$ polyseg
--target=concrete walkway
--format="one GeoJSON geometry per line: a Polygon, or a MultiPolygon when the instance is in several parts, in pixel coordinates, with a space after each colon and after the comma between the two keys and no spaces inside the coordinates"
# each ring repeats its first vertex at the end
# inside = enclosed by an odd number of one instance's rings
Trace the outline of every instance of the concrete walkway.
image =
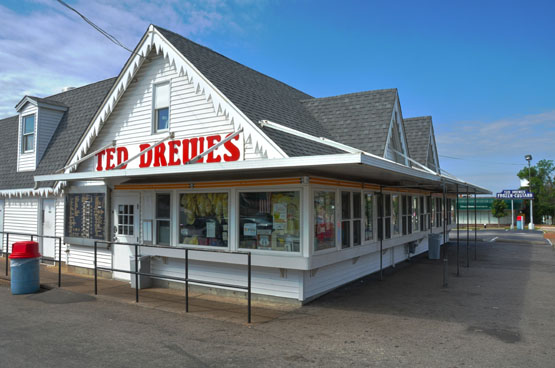
{"type": "MultiPolygon", "coordinates": [[[[139,290],[139,303],[135,303],[135,289],[130,287],[129,282],[103,278],[98,277],[98,293],[97,297],[130,304],[136,304],[141,307],[151,308],[181,314],[185,314],[185,291],[165,288],[151,288],[139,290]]],[[[197,316],[243,324],[247,324],[247,302],[246,298],[225,297],[189,291],[189,313],[197,316]]],[[[297,308],[296,306],[252,301],[252,323],[258,324],[268,322],[288,312],[297,308]]],[[[94,295],[94,277],[72,273],[63,264],[62,269],[62,288],[75,293],[94,295]]],[[[41,264],[40,278],[42,289],[53,289],[58,287],[58,267],[41,264]]],[[[5,275],[5,258],[0,256],[0,279],[9,280],[5,275]]]]}

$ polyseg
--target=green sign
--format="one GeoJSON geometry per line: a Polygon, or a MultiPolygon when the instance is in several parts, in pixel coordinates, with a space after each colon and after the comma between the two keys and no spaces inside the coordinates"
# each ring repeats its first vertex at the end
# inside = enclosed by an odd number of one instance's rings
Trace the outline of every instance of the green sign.
{"type": "MultiPolygon", "coordinates": [[[[493,201],[496,199],[492,197],[486,198],[476,198],[476,210],[491,210],[493,201]]],[[[472,198],[468,198],[468,207],[467,204],[467,198],[458,198],[458,210],[467,210],[467,206],[469,210],[474,210],[474,198],[470,197],[472,198]]],[[[523,204],[523,200],[513,200],[514,208],[516,210],[520,210],[523,204]]],[[[504,200],[507,205],[507,209],[510,210],[511,208],[511,200],[504,200]]]]}

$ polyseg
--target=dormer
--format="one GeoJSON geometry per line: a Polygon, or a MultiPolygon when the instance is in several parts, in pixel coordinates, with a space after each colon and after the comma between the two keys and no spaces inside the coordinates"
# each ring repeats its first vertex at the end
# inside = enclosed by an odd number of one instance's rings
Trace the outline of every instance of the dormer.
{"type": "Polygon", "coordinates": [[[19,116],[18,142],[17,171],[34,171],[42,158],[54,133],[56,130],[65,112],[68,108],[62,103],[56,101],[30,96],[26,96],[15,106],[19,116]]]}

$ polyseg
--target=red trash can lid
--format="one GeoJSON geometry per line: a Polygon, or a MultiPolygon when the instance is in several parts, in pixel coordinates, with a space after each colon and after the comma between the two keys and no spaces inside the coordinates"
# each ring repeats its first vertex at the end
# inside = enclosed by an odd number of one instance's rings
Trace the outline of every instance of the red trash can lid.
{"type": "Polygon", "coordinates": [[[41,256],[39,252],[38,243],[34,241],[23,241],[19,242],[15,242],[12,247],[12,252],[9,258],[12,259],[33,258],[37,258],[41,256]]]}

